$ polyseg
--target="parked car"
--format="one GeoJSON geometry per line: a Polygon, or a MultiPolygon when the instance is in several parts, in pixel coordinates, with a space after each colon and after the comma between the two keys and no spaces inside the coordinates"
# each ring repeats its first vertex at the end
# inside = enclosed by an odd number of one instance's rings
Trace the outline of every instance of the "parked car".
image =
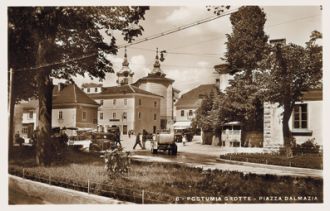
{"type": "Polygon", "coordinates": [[[160,132],[158,133],[157,133],[154,140],[152,141],[151,146],[151,151],[154,155],[155,154],[159,151],[167,151],[169,155],[176,155],[177,153],[177,146],[175,142],[174,133],[168,133],[160,132]]]}
{"type": "Polygon", "coordinates": [[[118,127],[114,126],[107,130],[109,131],[105,133],[93,133],[92,137],[92,141],[90,145],[90,151],[102,151],[109,150],[109,149],[113,150],[117,148],[116,140],[119,138],[120,140],[120,132],[118,127]]]}

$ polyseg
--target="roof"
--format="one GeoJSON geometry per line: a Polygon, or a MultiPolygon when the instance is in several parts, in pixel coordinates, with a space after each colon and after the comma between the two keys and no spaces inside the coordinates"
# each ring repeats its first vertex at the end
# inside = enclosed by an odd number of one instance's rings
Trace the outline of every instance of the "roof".
{"type": "Polygon", "coordinates": [[[167,78],[163,75],[161,75],[157,73],[155,74],[149,73],[148,76],[138,79],[133,85],[135,86],[139,86],[139,85],[144,82],[149,82],[147,81],[151,82],[160,83],[172,84],[174,81],[173,79],[167,78]]]}
{"type": "MultiPolygon", "coordinates": [[[[56,96],[53,96],[53,105],[65,105],[69,104],[72,105],[83,104],[98,105],[97,103],[86,94],[75,84],[68,84],[70,85],[66,85],[61,91],[56,91],[58,92],[56,96]]],[[[55,89],[58,89],[56,86],[55,89]]]]}
{"type": "Polygon", "coordinates": [[[117,86],[109,87],[104,87],[101,93],[93,94],[89,94],[89,96],[95,97],[101,95],[112,95],[129,94],[141,94],[158,97],[162,97],[162,96],[146,91],[136,87],[136,86],[126,84],[126,85],[117,86]]]}
{"type": "Polygon", "coordinates": [[[82,86],[82,88],[91,88],[98,87],[102,87],[102,84],[92,83],[83,83],[82,86]]]}
{"type": "Polygon", "coordinates": [[[321,101],[323,98],[323,92],[321,88],[319,89],[313,89],[303,92],[302,100],[305,101],[321,101]]]}
{"type": "Polygon", "coordinates": [[[201,85],[187,92],[180,97],[176,104],[176,107],[179,108],[187,107],[188,108],[198,108],[202,102],[203,96],[210,94],[213,90],[213,92],[217,92],[217,88],[215,84],[203,84],[205,85],[201,85]]]}

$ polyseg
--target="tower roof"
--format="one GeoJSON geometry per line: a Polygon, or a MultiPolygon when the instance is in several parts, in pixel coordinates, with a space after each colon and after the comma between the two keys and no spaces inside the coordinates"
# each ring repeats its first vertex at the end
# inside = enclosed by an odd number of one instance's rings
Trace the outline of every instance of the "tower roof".
{"type": "Polygon", "coordinates": [[[163,73],[160,67],[161,66],[159,60],[158,52],[158,48],[157,47],[156,52],[155,62],[153,68],[153,69],[150,74],[155,75],[157,75],[161,77],[165,77],[166,75],[167,74],[163,73]]]}
{"type": "Polygon", "coordinates": [[[124,61],[123,59],[123,61],[121,70],[118,73],[117,71],[117,76],[124,75],[124,76],[128,76],[128,75],[132,76],[134,75],[134,71],[133,73],[132,71],[129,67],[129,63],[127,57],[127,51],[125,47],[124,61]]]}

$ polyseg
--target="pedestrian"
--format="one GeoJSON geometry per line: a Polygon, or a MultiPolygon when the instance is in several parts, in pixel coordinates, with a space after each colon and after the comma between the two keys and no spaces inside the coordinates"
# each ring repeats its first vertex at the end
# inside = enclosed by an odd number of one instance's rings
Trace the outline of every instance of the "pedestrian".
{"type": "Polygon", "coordinates": [[[148,137],[146,137],[148,133],[147,132],[144,128],[143,130],[142,137],[142,143],[143,149],[145,149],[145,145],[146,139],[148,137]]]}
{"type": "Polygon", "coordinates": [[[119,127],[116,131],[115,140],[117,146],[117,143],[119,143],[120,147],[122,147],[120,137],[120,130],[119,127]]]}
{"type": "Polygon", "coordinates": [[[130,129],[128,133],[129,139],[131,138],[131,131],[130,129]]]}
{"type": "Polygon", "coordinates": [[[139,132],[136,136],[136,141],[134,146],[133,147],[133,151],[138,144],[141,148],[142,149],[143,149],[143,145],[142,147],[140,137],[141,134],[139,132]]]}
{"type": "Polygon", "coordinates": [[[182,139],[183,146],[185,146],[187,139],[187,138],[186,134],[183,134],[182,139]]]}

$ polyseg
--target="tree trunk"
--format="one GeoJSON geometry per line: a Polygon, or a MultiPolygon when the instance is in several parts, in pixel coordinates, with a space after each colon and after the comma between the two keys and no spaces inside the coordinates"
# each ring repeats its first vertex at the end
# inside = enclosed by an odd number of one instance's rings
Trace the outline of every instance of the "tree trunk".
{"type": "MultiPolygon", "coordinates": [[[[52,101],[52,82],[50,78],[51,69],[48,67],[36,70],[39,71],[37,76],[38,80],[38,86],[39,108],[39,118],[38,135],[36,147],[36,163],[41,166],[50,165],[52,156],[51,145],[51,123],[52,101]]],[[[47,63],[45,58],[46,52],[49,48],[48,41],[44,39],[44,41],[39,42],[38,50],[36,60],[37,65],[41,65],[47,63]]]]}
{"type": "Polygon", "coordinates": [[[287,157],[291,157],[293,156],[292,153],[292,135],[289,126],[289,120],[291,116],[291,112],[292,112],[289,105],[284,105],[284,109],[282,122],[282,126],[283,136],[284,144],[286,155],[287,157]]]}

